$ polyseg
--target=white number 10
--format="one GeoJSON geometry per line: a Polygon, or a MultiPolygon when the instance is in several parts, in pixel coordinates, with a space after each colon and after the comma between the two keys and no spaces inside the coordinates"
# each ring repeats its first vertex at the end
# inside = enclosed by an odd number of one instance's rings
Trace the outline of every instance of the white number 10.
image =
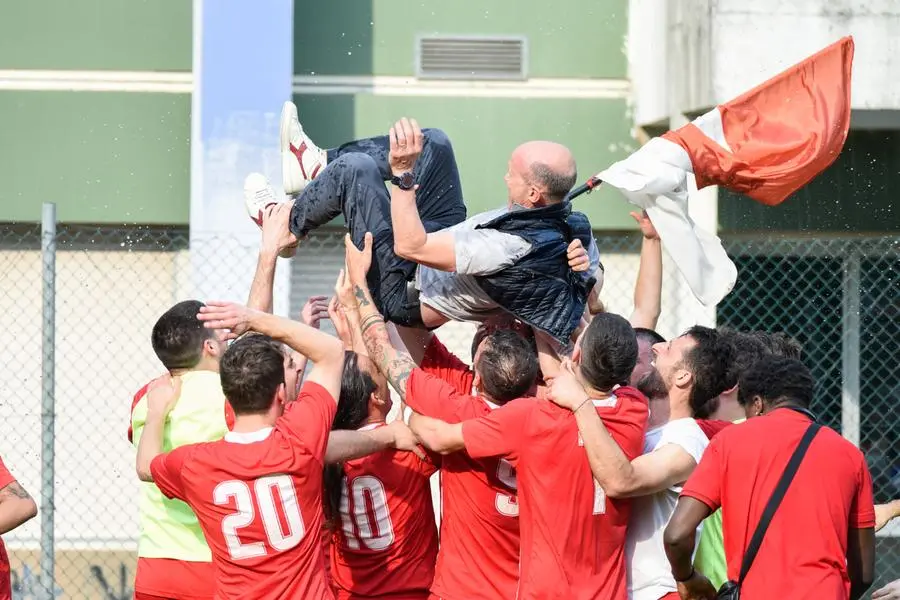
{"type": "Polygon", "coordinates": [[[250,526],[255,518],[253,495],[255,494],[269,546],[278,551],[288,550],[298,545],[305,535],[305,528],[292,479],[287,474],[260,478],[253,482],[253,493],[247,482],[239,480],[231,480],[219,483],[214,490],[213,499],[216,505],[227,505],[233,497],[236,511],[224,518],[222,522],[223,535],[232,559],[239,560],[265,556],[268,552],[265,542],[242,543],[238,535],[238,530],[250,526]],[[287,531],[283,531],[276,507],[274,492],[277,488],[282,510],[286,519],[287,531]]]}

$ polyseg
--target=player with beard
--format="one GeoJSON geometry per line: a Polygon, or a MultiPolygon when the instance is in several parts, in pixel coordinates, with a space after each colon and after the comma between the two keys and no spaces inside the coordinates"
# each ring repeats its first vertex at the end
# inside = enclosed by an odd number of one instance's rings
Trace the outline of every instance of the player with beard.
{"type": "Polygon", "coordinates": [[[641,380],[639,387],[650,399],[650,418],[642,455],[630,461],[593,410],[580,410],[587,395],[568,385],[552,384],[550,392],[551,400],[574,411],[595,479],[610,498],[635,498],[628,534],[629,589],[634,600],[678,599],[676,583],[672,576],[663,546],[663,531],[674,510],[682,486],[699,462],[708,440],[693,418],[696,408],[702,407],[727,388],[727,375],[732,353],[731,347],[716,330],[695,325],[681,336],[669,342],[655,344],[652,349],[653,367],[641,380]]]}

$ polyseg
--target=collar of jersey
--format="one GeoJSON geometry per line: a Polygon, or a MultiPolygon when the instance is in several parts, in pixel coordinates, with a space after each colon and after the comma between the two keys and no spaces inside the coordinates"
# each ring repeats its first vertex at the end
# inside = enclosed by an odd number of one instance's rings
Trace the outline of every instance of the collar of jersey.
{"type": "Polygon", "coordinates": [[[238,432],[230,431],[225,434],[224,439],[227,442],[241,444],[250,444],[262,441],[268,438],[273,430],[273,427],[267,427],[265,428],[251,432],[238,432]]]}

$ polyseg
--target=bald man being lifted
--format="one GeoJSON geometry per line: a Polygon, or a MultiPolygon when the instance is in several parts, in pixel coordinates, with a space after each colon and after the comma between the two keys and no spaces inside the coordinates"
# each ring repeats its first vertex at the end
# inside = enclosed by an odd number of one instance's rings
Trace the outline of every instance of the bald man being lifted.
{"type": "MultiPolygon", "coordinates": [[[[505,178],[509,197],[504,207],[467,218],[457,165],[449,138],[438,129],[421,130],[414,120],[401,119],[386,136],[354,141],[329,151],[319,149],[303,131],[294,104],[287,102],[282,113],[281,139],[285,193],[295,196],[290,225],[291,233],[299,239],[343,213],[355,245],[362,247],[367,232],[373,233],[373,262],[367,280],[378,309],[388,320],[403,326],[432,329],[450,320],[481,321],[505,311],[565,344],[580,321],[591,286],[602,281],[602,268],[587,217],[572,210],[566,196],[576,179],[576,163],[568,148],[552,142],[536,141],[523,144],[513,151],[505,178]],[[389,193],[384,182],[391,182],[389,193]]],[[[275,198],[266,184],[254,186],[248,178],[247,207],[253,217],[275,198]]]]}

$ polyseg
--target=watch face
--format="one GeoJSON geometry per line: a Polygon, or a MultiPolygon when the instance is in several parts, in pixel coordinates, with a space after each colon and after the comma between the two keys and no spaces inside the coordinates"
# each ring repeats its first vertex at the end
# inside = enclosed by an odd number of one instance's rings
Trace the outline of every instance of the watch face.
{"type": "Polygon", "coordinates": [[[414,186],[415,180],[413,173],[409,172],[405,172],[399,176],[398,181],[398,185],[401,189],[408,190],[414,186]]]}

